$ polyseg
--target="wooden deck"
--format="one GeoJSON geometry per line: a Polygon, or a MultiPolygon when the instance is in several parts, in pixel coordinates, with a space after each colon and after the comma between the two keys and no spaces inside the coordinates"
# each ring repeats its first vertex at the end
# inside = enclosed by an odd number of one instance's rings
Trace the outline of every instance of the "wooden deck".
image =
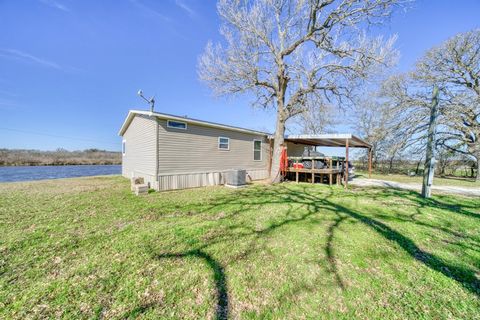
{"type": "Polygon", "coordinates": [[[315,178],[320,175],[320,181],[323,181],[324,176],[327,176],[329,185],[332,185],[334,177],[338,186],[341,182],[342,169],[338,168],[325,168],[321,169],[305,168],[301,168],[297,169],[292,167],[287,168],[287,172],[295,173],[295,180],[298,184],[299,180],[299,174],[302,173],[311,175],[311,183],[315,183],[315,178]]]}

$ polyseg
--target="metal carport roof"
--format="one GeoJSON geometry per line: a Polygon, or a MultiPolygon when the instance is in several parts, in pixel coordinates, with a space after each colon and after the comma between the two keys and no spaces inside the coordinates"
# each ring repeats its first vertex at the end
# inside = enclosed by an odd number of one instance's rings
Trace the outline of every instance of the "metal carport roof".
{"type": "Polygon", "coordinates": [[[290,142],[316,146],[337,147],[347,147],[347,139],[348,141],[348,146],[356,148],[371,148],[372,146],[368,143],[360,138],[354,135],[350,134],[315,134],[311,135],[289,135],[285,136],[285,140],[290,142]]]}

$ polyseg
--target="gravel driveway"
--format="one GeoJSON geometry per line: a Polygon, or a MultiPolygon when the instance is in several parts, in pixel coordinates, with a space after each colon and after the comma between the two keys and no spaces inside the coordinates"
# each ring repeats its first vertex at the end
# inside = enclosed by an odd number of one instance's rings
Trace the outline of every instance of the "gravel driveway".
{"type": "MultiPolygon", "coordinates": [[[[391,188],[412,190],[421,191],[421,184],[416,183],[410,184],[383,180],[371,179],[354,179],[348,183],[351,185],[360,186],[388,187],[391,188]]],[[[432,191],[436,191],[444,193],[457,194],[469,196],[476,196],[480,197],[480,188],[472,188],[452,186],[436,186],[432,186],[432,191]]]]}

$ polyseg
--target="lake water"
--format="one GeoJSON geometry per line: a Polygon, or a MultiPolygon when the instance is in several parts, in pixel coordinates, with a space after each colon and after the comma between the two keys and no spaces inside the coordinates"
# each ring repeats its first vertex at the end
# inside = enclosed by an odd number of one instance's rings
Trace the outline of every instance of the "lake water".
{"type": "Polygon", "coordinates": [[[21,181],[38,180],[51,179],[68,178],[88,176],[107,175],[116,175],[121,174],[121,165],[69,165],[65,166],[22,166],[0,167],[0,182],[8,182],[21,181]]]}

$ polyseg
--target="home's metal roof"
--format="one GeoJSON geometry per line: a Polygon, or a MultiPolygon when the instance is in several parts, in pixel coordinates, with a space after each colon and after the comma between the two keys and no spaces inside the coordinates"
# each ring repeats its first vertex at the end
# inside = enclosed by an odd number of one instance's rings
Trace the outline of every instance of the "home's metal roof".
{"type": "Polygon", "coordinates": [[[227,125],[206,121],[185,117],[163,113],[146,111],[140,110],[130,110],[118,134],[122,136],[135,116],[137,114],[150,116],[152,117],[156,117],[160,119],[175,120],[185,122],[189,124],[193,124],[210,127],[223,129],[232,131],[236,131],[246,133],[258,135],[264,135],[268,136],[270,134],[263,132],[249,129],[233,126],[227,125]]]}
{"type": "MultiPolygon", "coordinates": [[[[267,137],[273,140],[273,136],[268,133],[244,128],[206,121],[185,117],[163,113],[138,110],[130,110],[118,134],[122,137],[133,119],[136,115],[145,115],[161,119],[182,121],[187,123],[216,128],[252,134],[269,136],[267,137]]],[[[351,134],[318,134],[316,135],[289,135],[285,136],[285,141],[289,141],[295,143],[299,143],[309,145],[336,147],[345,147],[347,138],[349,141],[349,147],[371,148],[371,145],[365,141],[351,134]]]]}
{"type": "Polygon", "coordinates": [[[317,134],[315,135],[289,135],[285,136],[285,141],[290,141],[290,142],[316,146],[339,147],[346,147],[346,141],[348,140],[349,147],[366,148],[371,148],[371,145],[365,141],[351,134],[317,134]]]}

